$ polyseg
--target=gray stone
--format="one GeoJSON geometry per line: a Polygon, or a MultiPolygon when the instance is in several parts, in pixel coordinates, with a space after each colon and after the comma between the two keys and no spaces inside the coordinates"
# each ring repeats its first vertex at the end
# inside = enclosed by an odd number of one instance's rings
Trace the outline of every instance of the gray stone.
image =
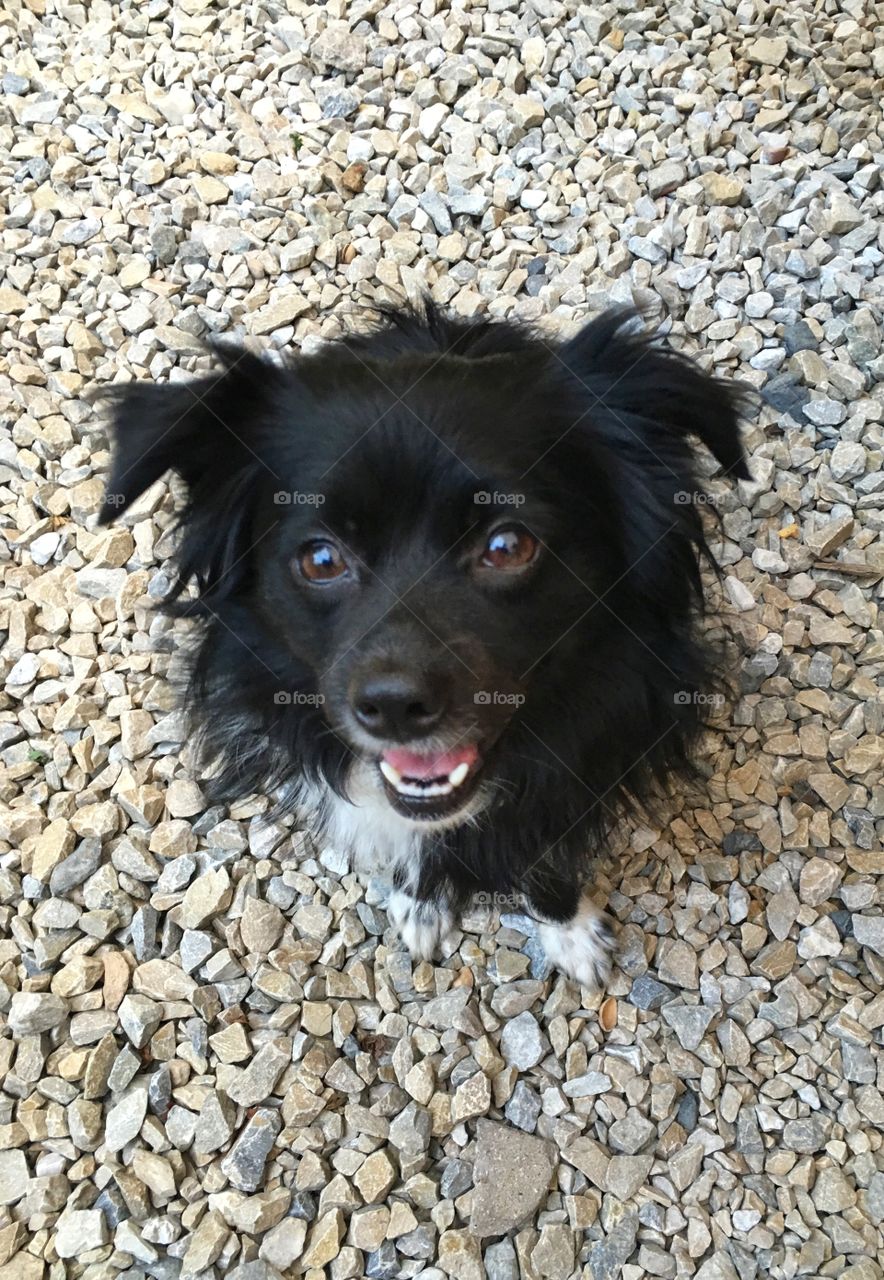
{"type": "Polygon", "coordinates": [[[819,341],[808,323],[802,319],[784,327],[782,340],[787,356],[792,356],[803,350],[816,350],[819,345],[819,341]]]}
{"type": "Polygon", "coordinates": [[[140,1049],[146,1044],[158,1027],[162,1019],[162,1006],[146,996],[135,994],[128,994],[122,1001],[119,1011],[120,1022],[129,1039],[136,1049],[140,1049]]]}
{"type": "Polygon", "coordinates": [[[695,1129],[699,1118],[699,1104],[697,1094],[687,1086],[680,1100],[676,1115],[676,1120],[689,1135],[695,1129]]]}
{"type": "Polygon", "coordinates": [[[626,1116],[614,1122],[610,1127],[608,1133],[609,1145],[615,1150],[631,1155],[637,1155],[656,1135],[656,1126],[632,1108],[626,1116]]]}
{"type": "Polygon", "coordinates": [[[432,1128],[432,1121],[429,1111],[412,1101],[390,1124],[389,1137],[390,1143],[405,1155],[416,1156],[426,1151],[429,1144],[432,1128]]]}
{"type": "Polygon", "coordinates": [[[172,1083],[170,1070],[166,1063],[161,1063],[151,1075],[148,1084],[148,1102],[151,1113],[165,1119],[170,1108],[172,1099],[172,1083]]]}
{"type": "Polygon", "coordinates": [[[473,1176],[474,1186],[470,1228],[476,1236],[502,1235],[518,1227],[530,1217],[546,1197],[551,1179],[557,1164],[557,1155],[553,1144],[500,1123],[479,1118],[477,1122],[477,1140],[473,1176]],[[518,1181],[512,1178],[513,1169],[519,1169],[518,1181]]]}
{"type": "Polygon", "coordinates": [[[698,985],[698,964],[696,952],[685,942],[676,938],[666,948],[657,966],[659,978],[662,982],[689,989],[696,989],[698,985]]]}
{"type": "Polygon", "coordinates": [[[0,1150],[0,1205],[7,1206],[15,1204],[27,1194],[30,1186],[28,1163],[23,1150],[0,1150]]]}
{"type": "Polygon", "coordinates": [[[263,1181],[266,1161],[277,1135],[282,1127],[282,1119],[278,1111],[263,1107],[256,1110],[239,1135],[230,1151],[221,1162],[220,1168],[233,1186],[243,1191],[256,1191],[263,1181]]]}
{"type": "Polygon", "coordinates": [[[143,1086],[133,1086],[122,1098],[111,1107],[107,1115],[105,1139],[108,1149],[113,1152],[121,1150],[138,1135],[147,1113],[148,1099],[148,1089],[143,1086]]]}
{"type": "Polygon", "coordinates": [[[607,1189],[621,1201],[630,1200],[646,1184],[654,1159],[652,1154],[633,1155],[619,1154],[612,1157],[607,1169],[606,1178],[607,1189]]]}
{"type": "Polygon", "coordinates": [[[643,1010],[658,1010],[666,1003],[676,997],[672,989],[645,973],[638,976],[633,982],[628,998],[630,1003],[643,1010]]]}
{"type": "Polygon", "coordinates": [[[867,947],[879,956],[884,956],[884,916],[868,916],[854,914],[851,918],[853,935],[858,945],[862,947],[867,947]]]}
{"type": "Polygon", "coordinates": [[[236,1108],[227,1095],[219,1090],[214,1090],[206,1095],[196,1122],[194,1141],[194,1151],[199,1154],[208,1154],[225,1146],[232,1136],[235,1124],[236,1108]]]}
{"type": "Polygon", "coordinates": [[[512,1242],[508,1237],[496,1243],[489,1245],[485,1250],[483,1257],[487,1280],[519,1280],[520,1274],[516,1252],[512,1242]]]}
{"type": "Polygon", "coordinates": [[[55,866],[50,877],[50,891],[55,896],[64,896],[89,878],[98,868],[102,859],[102,844],[100,839],[89,838],[82,841],[69,856],[55,866]]]}
{"type": "Polygon", "coordinates": [[[787,1149],[803,1154],[813,1154],[821,1150],[830,1137],[832,1128],[832,1120],[826,1116],[816,1113],[804,1118],[787,1121],[783,1129],[782,1143],[787,1149]]]}
{"type": "Polygon", "coordinates": [[[526,1011],[506,1023],[501,1034],[500,1047],[503,1056],[508,1065],[522,1071],[528,1070],[538,1064],[548,1050],[548,1043],[535,1017],[526,1011]]]}
{"type": "Polygon", "coordinates": [[[140,963],[155,958],[160,954],[157,938],[157,931],[159,923],[159,915],[155,908],[146,904],[138,910],[133,917],[131,927],[133,948],[137,959],[140,963]]]}
{"type": "Polygon", "coordinates": [[[581,1076],[565,1082],[562,1086],[562,1091],[567,1097],[576,1098],[595,1096],[605,1093],[612,1088],[612,1082],[609,1076],[600,1072],[588,1072],[581,1076]]]}
{"type": "Polygon", "coordinates": [[[638,1214],[632,1212],[621,1218],[608,1232],[603,1239],[593,1244],[590,1248],[587,1260],[590,1280],[618,1280],[622,1273],[622,1269],[634,1251],[639,1224],[638,1214]]]}
{"type": "Polygon", "coordinates": [[[674,191],[686,181],[686,171],[683,165],[677,161],[667,160],[657,166],[648,173],[648,186],[649,194],[654,198],[669,194],[674,191]]]}
{"type": "Polygon", "coordinates": [[[7,1016],[9,1028],[16,1038],[39,1034],[57,1027],[64,1021],[68,1011],[66,1002],[61,998],[48,992],[23,991],[13,993],[7,1016]]]}
{"type": "Polygon", "coordinates": [[[290,1041],[269,1042],[261,1048],[246,1068],[228,1085],[227,1092],[232,1100],[242,1106],[249,1107],[261,1102],[271,1095],[276,1084],[286,1067],[292,1062],[290,1041]]]}
{"type": "Polygon", "coordinates": [[[537,1121],[541,1111],[541,1102],[536,1092],[523,1081],[518,1080],[512,1094],[504,1109],[505,1116],[510,1123],[528,1133],[532,1133],[536,1130],[537,1121]]]}
{"type": "Polygon", "coordinates": [[[840,482],[845,482],[859,477],[865,472],[867,457],[865,449],[859,443],[842,440],[838,442],[832,452],[830,460],[830,468],[834,479],[840,482]]]}
{"type": "Polygon", "coordinates": [[[715,1016],[715,1010],[702,1006],[686,1006],[676,1002],[672,1002],[662,1007],[662,1018],[675,1032],[682,1047],[690,1052],[697,1050],[711,1022],[715,1016]]]}
{"type": "Polygon", "coordinates": [[[729,1066],[738,1067],[748,1066],[751,1055],[751,1046],[745,1034],[735,1021],[726,1017],[715,1030],[725,1063],[729,1066]]]}

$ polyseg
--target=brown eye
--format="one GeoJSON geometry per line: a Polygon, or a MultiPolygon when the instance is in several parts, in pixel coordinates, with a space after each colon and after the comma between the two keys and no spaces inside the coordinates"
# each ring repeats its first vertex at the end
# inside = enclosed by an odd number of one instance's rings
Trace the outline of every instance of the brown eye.
{"type": "Polygon", "coordinates": [[[496,530],[489,536],[481,561],[483,567],[505,571],[522,569],[531,563],[538,553],[538,540],[524,528],[516,527],[508,527],[496,530]]]}
{"type": "Polygon", "coordinates": [[[349,572],[348,566],[336,545],[330,541],[316,540],[305,545],[299,552],[295,562],[299,572],[308,581],[321,584],[329,582],[341,577],[349,572]]]}

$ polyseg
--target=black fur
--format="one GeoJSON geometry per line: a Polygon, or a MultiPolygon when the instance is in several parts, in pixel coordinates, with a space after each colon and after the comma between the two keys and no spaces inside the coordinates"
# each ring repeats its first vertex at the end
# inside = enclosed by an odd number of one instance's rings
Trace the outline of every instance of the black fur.
{"type": "Polygon", "coordinates": [[[450,695],[452,732],[478,734],[488,743],[484,776],[493,800],[474,821],[426,835],[418,894],[462,903],[475,892],[524,892],[536,908],[556,920],[572,917],[588,854],[631,799],[646,800],[671,770],[684,768],[703,716],[700,695],[714,674],[697,626],[703,602],[698,563],[710,558],[702,521],[694,443],[704,443],[730,478],[747,476],[738,427],[743,392],[639,334],[623,311],[603,314],[569,342],[553,343],[507,323],[453,319],[430,307],[425,314],[391,310],[367,336],[352,336],[309,357],[293,356],[284,367],[229,347],[217,348],[219,372],[189,383],[114,387],[114,448],[106,521],[171,468],[187,481],[172,607],[202,620],[189,700],[221,798],[268,790],[293,805],[302,775],[345,794],[354,754],[363,755],[348,704],[359,663],[380,658],[440,674],[450,695]],[[542,541],[538,566],[517,582],[478,584],[466,564],[490,524],[510,516],[542,541]],[[290,562],[305,539],[336,535],[360,581],[319,589],[297,581],[290,562]],[[476,692],[491,689],[525,701],[515,710],[475,703],[476,692]],[[523,499],[522,506],[476,504],[477,490],[523,499]],[[322,496],[322,504],[274,501],[279,491],[322,496]]]}

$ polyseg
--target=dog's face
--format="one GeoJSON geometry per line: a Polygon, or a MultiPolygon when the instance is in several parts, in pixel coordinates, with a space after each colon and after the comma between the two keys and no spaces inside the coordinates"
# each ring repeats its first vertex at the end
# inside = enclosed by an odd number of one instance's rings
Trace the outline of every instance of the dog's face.
{"type": "Polygon", "coordinates": [[[266,536],[256,561],[255,604],[269,630],[313,673],[326,720],[359,759],[370,765],[394,810],[415,821],[452,822],[474,812],[493,792],[495,751],[505,744],[509,724],[531,697],[534,674],[590,600],[588,591],[599,570],[588,552],[587,515],[543,498],[549,479],[541,457],[554,437],[537,427],[539,419],[562,432],[568,425],[506,361],[426,360],[375,372],[351,367],[345,393],[330,392],[323,405],[328,428],[284,475],[289,501],[265,507],[266,536]]]}
{"type": "Polygon", "coordinates": [[[255,622],[271,662],[242,641],[265,667],[266,716],[298,716],[335,738],[358,774],[406,820],[437,826],[456,825],[475,815],[508,782],[510,760],[540,700],[564,702],[597,673],[592,653],[611,633],[610,593],[616,589],[621,614],[631,599],[662,599],[690,540],[697,512],[678,503],[677,492],[694,484],[684,461],[684,431],[655,423],[646,410],[655,390],[673,416],[673,378],[683,379],[685,427],[717,441],[713,423],[702,424],[701,413],[720,414],[707,380],[678,362],[622,337],[609,352],[605,378],[620,381],[607,400],[597,370],[576,371],[580,348],[547,346],[505,326],[486,327],[484,345],[454,327],[441,350],[425,341],[428,330],[416,325],[410,346],[399,332],[335,348],[282,370],[248,355],[225,353],[227,373],[205,383],[123,390],[117,417],[118,451],[108,494],[124,505],[169,465],[180,471],[190,487],[180,559],[183,577],[196,576],[205,607],[218,618],[231,600],[255,622]],[[646,384],[636,384],[634,369],[650,362],[646,384]]]}

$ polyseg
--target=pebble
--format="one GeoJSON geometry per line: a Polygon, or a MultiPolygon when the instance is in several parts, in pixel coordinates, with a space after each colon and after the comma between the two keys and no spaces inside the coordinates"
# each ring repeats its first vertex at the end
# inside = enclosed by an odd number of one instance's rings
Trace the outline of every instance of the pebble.
{"type": "Polygon", "coordinates": [[[477,1130],[478,1134],[473,1174],[474,1185],[470,1229],[478,1237],[501,1235],[515,1228],[532,1215],[545,1196],[557,1162],[554,1147],[544,1140],[495,1122],[480,1119],[477,1130]],[[519,1169],[519,1181],[515,1185],[510,1174],[515,1167],[519,1169]]]}
{"type": "Polygon", "coordinates": [[[661,1011],[664,1020],[675,1032],[682,1047],[689,1052],[694,1052],[700,1047],[706,1032],[715,1015],[715,1010],[701,1006],[687,1006],[672,1002],[663,1006],[661,1011]]]}
{"type": "Polygon", "coordinates": [[[148,1092],[146,1087],[139,1086],[130,1088],[107,1112],[105,1138],[109,1150],[118,1152],[138,1135],[147,1113],[148,1092]]]}
{"type": "Polygon", "coordinates": [[[227,1087],[228,1096],[235,1102],[243,1106],[248,1107],[264,1101],[273,1091],[274,1087],[285,1068],[291,1061],[291,1051],[287,1042],[283,1041],[278,1043],[272,1042],[265,1045],[258,1051],[248,1064],[227,1087]]]}
{"type": "Polygon", "coordinates": [[[880,956],[884,956],[884,915],[873,916],[853,915],[851,918],[852,932],[857,944],[862,947],[867,947],[880,956]]]}
{"type": "Polygon", "coordinates": [[[258,1108],[241,1131],[230,1151],[220,1163],[220,1169],[234,1187],[244,1191],[256,1191],[263,1181],[264,1168],[268,1155],[283,1124],[279,1112],[266,1108],[258,1108]]]}
{"type": "Polygon", "coordinates": [[[98,1210],[69,1210],[59,1218],[55,1238],[55,1251],[61,1259],[76,1259],[105,1244],[107,1237],[107,1231],[103,1214],[98,1210]]]}
{"type": "Polygon", "coordinates": [[[9,1028],[17,1038],[43,1033],[60,1025],[67,1016],[68,1010],[66,1002],[59,996],[44,992],[17,992],[12,995],[7,1016],[9,1028]]]}
{"type": "Polygon", "coordinates": [[[8,1150],[0,1151],[0,1204],[8,1206],[15,1204],[29,1192],[29,1171],[25,1154],[20,1150],[8,1150]]]}
{"type": "Polygon", "coordinates": [[[698,965],[697,954],[686,942],[676,939],[667,946],[657,966],[659,977],[662,982],[686,989],[696,989],[698,985],[698,965]]]}
{"type": "Polygon", "coordinates": [[[674,997],[674,993],[671,988],[653,978],[647,974],[642,974],[633,981],[628,1000],[639,1009],[648,1010],[657,1010],[674,997]]]}
{"type": "Polygon", "coordinates": [[[234,1132],[235,1114],[235,1107],[226,1094],[217,1091],[207,1093],[200,1109],[195,1128],[194,1141],[194,1150],[200,1154],[208,1154],[225,1146],[234,1132]]]}
{"type": "Polygon", "coordinates": [[[185,929],[198,930],[228,905],[232,892],[228,873],[223,866],[214,870],[208,871],[194,881],[188,888],[181,905],[181,924],[185,929]]]}
{"type": "Polygon", "coordinates": [[[500,1046],[502,1055],[509,1066],[521,1071],[529,1069],[537,1065],[547,1050],[547,1044],[535,1017],[526,1011],[506,1023],[501,1034],[500,1046]]]}

